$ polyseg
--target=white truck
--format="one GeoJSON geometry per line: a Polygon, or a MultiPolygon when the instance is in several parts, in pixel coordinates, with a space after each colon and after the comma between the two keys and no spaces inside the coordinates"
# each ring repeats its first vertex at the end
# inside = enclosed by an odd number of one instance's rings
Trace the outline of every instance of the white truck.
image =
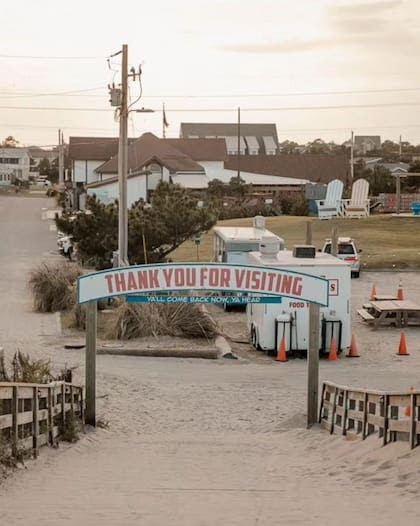
{"type": "MultiPolygon", "coordinates": [[[[312,257],[307,257],[309,251],[300,251],[278,250],[278,245],[263,240],[260,251],[249,253],[249,264],[253,265],[287,269],[324,278],[329,281],[329,306],[320,308],[320,336],[319,347],[322,352],[329,352],[332,337],[336,338],[337,348],[339,352],[344,350],[350,346],[351,334],[351,269],[350,264],[326,253],[316,252],[315,246],[310,253],[312,257]]],[[[285,337],[286,349],[287,353],[296,353],[307,351],[309,342],[309,303],[286,297],[282,297],[281,303],[265,304],[252,303],[247,305],[247,321],[252,343],[255,348],[273,354],[277,352],[281,339],[285,337]]]]}
{"type": "MultiPolygon", "coordinates": [[[[215,227],[213,230],[214,234],[213,245],[213,256],[212,260],[215,262],[220,262],[244,265],[250,264],[249,259],[249,253],[259,250],[260,244],[263,238],[277,241],[280,250],[283,250],[285,245],[284,240],[265,228],[265,218],[261,216],[255,216],[253,227],[235,227],[231,226],[215,227]]],[[[227,304],[223,304],[225,311],[229,311],[231,307],[227,304]]],[[[234,309],[240,309],[237,305],[234,309]]],[[[245,310],[245,305],[241,307],[245,310]]]]}

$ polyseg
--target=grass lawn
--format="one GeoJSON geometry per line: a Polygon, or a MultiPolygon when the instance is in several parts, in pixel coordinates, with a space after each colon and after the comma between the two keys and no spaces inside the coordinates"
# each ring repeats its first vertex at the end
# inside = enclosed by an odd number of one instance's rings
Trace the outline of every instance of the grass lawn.
{"type": "MultiPolygon", "coordinates": [[[[285,240],[287,248],[292,248],[294,244],[305,243],[305,224],[308,220],[312,222],[313,241],[317,248],[321,248],[325,238],[330,237],[332,227],[337,225],[339,236],[351,236],[355,241],[357,246],[363,250],[361,256],[362,268],[369,269],[397,268],[402,269],[407,268],[420,269],[420,218],[403,217],[399,218],[388,215],[375,215],[365,219],[338,219],[321,221],[317,218],[286,216],[266,218],[266,227],[285,240]]],[[[197,248],[193,241],[187,241],[171,254],[173,261],[197,261],[197,248]]],[[[203,236],[199,250],[199,261],[210,261],[212,257],[212,243],[213,235],[211,232],[203,236]]],[[[252,226],[253,218],[227,220],[219,222],[217,226],[252,226]]]]}

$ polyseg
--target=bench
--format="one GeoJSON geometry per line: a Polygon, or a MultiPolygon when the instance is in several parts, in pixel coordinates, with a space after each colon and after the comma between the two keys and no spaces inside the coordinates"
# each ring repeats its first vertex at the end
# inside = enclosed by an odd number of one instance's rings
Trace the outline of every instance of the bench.
{"type": "Polygon", "coordinates": [[[360,309],[356,312],[363,318],[364,321],[370,321],[375,320],[375,317],[370,314],[369,312],[364,309],[360,309]]]}

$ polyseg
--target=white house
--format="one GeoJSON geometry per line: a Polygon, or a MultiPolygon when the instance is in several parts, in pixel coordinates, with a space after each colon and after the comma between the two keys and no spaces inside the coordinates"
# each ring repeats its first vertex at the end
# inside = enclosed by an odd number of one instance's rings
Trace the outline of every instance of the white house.
{"type": "Polygon", "coordinates": [[[29,178],[30,160],[29,153],[27,148],[0,148],[0,185],[10,185],[15,179],[28,180],[29,178]]]}

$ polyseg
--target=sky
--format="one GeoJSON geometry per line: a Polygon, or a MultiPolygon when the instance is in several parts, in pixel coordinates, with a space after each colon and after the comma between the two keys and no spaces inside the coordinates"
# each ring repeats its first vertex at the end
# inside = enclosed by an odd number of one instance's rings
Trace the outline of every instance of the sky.
{"type": "MultiPolygon", "coordinates": [[[[351,130],[360,135],[378,135],[398,142],[399,136],[415,144],[420,144],[420,0],[238,0],[121,0],[114,2],[107,0],[37,0],[0,1],[3,23],[0,47],[0,138],[13,135],[24,145],[34,144],[48,146],[56,144],[58,127],[63,129],[66,141],[71,136],[117,136],[118,126],[109,103],[107,84],[120,81],[120,57],[106,58],[128,44],[130,66],[142,68],[143,97],[135,106],[156,110],[147,114],[130,114],[129,136],[137,136],[147,131],[162,135],[162,104],[166,107],[167,137],[178,137],[180,122],[234,122],[240,106],[242,122],[276,122],[280,141],[287,139],[303,143],[319,137],[341,143],[350,137],[351,130]]],[[[131,98],[135,100],[139,92],[138,82],[130,82],[131,98]]]]}

